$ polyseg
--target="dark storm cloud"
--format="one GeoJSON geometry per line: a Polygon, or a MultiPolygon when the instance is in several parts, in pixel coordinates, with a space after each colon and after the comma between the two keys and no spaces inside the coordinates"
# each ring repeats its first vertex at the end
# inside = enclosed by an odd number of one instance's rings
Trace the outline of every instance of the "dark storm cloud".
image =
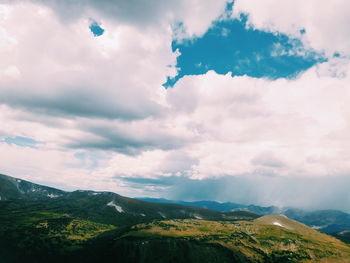
{"type": "Polygon", "coordinates": [[[89,117],[96,118],[117,119],[132,120],[145,118],[149,116],[161,114],[162,107],[159,105],[148,100],[144,100],[131,94],[123,94],[123,97],[129,97],[129,101],[113,93],[109,94],[105,92],[101,92],[97,89],[89,88],[88,86],[82,87],[73,87],[69,88],[62,85],[61,89],[54,87],[52,93],[33,93],[29,95],[25,93],[21,94],[8,89],[2,89],[0,93],[0,102],[8,105],[12,107],[24,109],[31,112],[60,117],[89,117]]]}
{"type": "Polygon", "coordinates": [[[131,122],[106,123],[96,122],[88,122],[87,124],[81,123],[79,129],[88,135],[84,137],[80,137],[69,138],[69,142],[66,147],[78,149],[93,149],[114,151],[130,155],[134,155],[146,150],[158,149],[167,150],[179,148],[189,143],[189,140],[183,137],[169,134],[167,130],[162,130],[155,124],[150,123],[135,125],[131,122]]]}
{"type": "Polygon", "coordinates": [[[61,18],[65,20],[73,20],[82,16],[89,12],[92,9],[100,15],[119,21],[144,27],[144,26],[153,25],[157,23],[170,11],[183,5],[182,1],[172,0],[165,1],[153,0],[58,0],[7,0],[8,3],[19,2],[30,2],[42,4],[54,9],[61,18]]]}

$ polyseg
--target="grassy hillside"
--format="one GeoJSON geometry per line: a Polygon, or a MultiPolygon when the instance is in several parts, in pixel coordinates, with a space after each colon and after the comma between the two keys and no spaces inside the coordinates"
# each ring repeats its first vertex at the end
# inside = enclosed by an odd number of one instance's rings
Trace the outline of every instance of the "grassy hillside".
{"type": "Polygon", "coordinates": [[[48,259],[58,257],[84,247],[87,241],[95,237],[104,232],[112,230],[116,228],[115,226],[93,222],[89,220],[71,217],[67,214],[61,214],[45,211],[33,211],[31,212],[19,210],[14,210],[9,213],[0,213],[0,221],[1,225],[0,232],[0,254],[1,258],[0,262],[44,262],[48,259]]]}
{"type": "MultiPolygon", "coordinates": [[[[350,262],[350,247],[335,238],[321,233],[307,226],[279,215],[270,215],[261,217],[246,211],[229,212],[223,213],[206,209],[175,204],[163,204],[146,202],[125,197],[109,192],[80,191],[66,192],[6,176],[0,176],[0,237],[0,263],[82,262],[91,263],[104,262],[133,263],[151,263],[155,262],[170,263],[194,262],[209,263],[215,262],[222,263],[229,262],[241,263],[325,262],[350,262]]],[[[338,233],[345,241],[348,237],[348,231],[338,233]]]]}
{"type": "MultiPolygon", "coordinates": [[[[221,248],[220,256],[228,255],[232,258],[236,258],[236,262],[337,262],[350,262],[350,247],[338,240],[330,236],[318,232],[304,225],[281,216],[275,215],[269,215],[253,221],[228,222],[196,220],[192,219],[184,220],[166,220],[136,225],[118,239],[117,246],[121,243],[125,244],[127,240],[129,245],[129,250],[140,253],[137,247],[132,244],[146,242],[149,247],[151,243],[161,240],[165,242],[185,241],[203,245],[214,245],[221,248]]],[[[159,257],[165,258],[161,251],[159,257]]]]}
{"type": "MultiPolygon", "coordinates": [[[[131,246],[123,241],[115,244],[114,240],[126,233],[136,219],[142,222],[151,221],[150,217],[140,216],[136,217],[132,214],[120,213],[113,207],[106,206],[106,201],[102,194],[95,198],[102,198],[102,202],[96,202],[96,199],[86,199],[79,195],[81,198],[73,199],[69,202],[63,198],[58,199],[41,201],[15,200],[0,202],[0,263],[35,262],[83,262],[101,262],[101,257],[107,257],[105,262],[124,262],[115,259],[122,256],[122,260],[133,260],[131,262],[141,262],[136,253],[134,260],[130,254],[124,254],[131,246]],[[128,216],[132,220],[125,222],[128,216]],[[116,257],[113,253],[119,254],[116,257]],[[110,224],[104,222],[114,222],[110,224]],[[110,258],[111,251],[113,252],[110,258]]],[[[173,242],[159,241],[155,247],[151,246],[147,251],[153,255],[161,245],[169,252],[164,254],[167,258],[168,253],[179,255],[186,250],[186,254],[196,255],[196,259],[215,257],[221,254],[223,248],[200,243],[195,243],[184,241],[177,240],[173,242]],[[174,250],[174,245],[184,249],[174,250]]],[[[231,219],[244,218],[249,219],[258,217],[254,214],[243,212],[225,214],[231,219]]],[[[180,207],[176,206],[166,207],[167,209],[180,207]]],[[[179,217],[187,216],[180,212],[179,217]]],[[[160,207],[160,212],[165,207],[160,207]]],[[[143,208],[148,211],[147,206],[143,208]]],[[[178,210],[174,209],[173,214],[178,210]]],[[[150,204],[153,209],[154,204],[150,204]]]]}
{"type": "Polygon", "coordinates": [[[224,212],[233,211],[248,211],[259,215],[278,214],[283,214],[288,217],[303,223],[316,229],[321,232],[333,235],[338,238],[339,236],[343,240],[347,240],[347,235],[341,234],[342,232],[350,231],[350,214],[336,210],[316,210],[310,211],[294,208],[287,208],[272,206],[264,207],[253,205],[246,205],[228,202],[223,203],[212,201],[195,201],[189,202],[177,200],[172,200],[152,198],[136,198],[140,200],[162,203],[169,203],[206,208],[216,211],[224,212]]]}
{"type": "Polygon", "coordinates": [[[224,213],[196,207],[192,207],[175,204],[163,204],[147,202],[121,196],[115,193],[109,192],[79,191],[69,192],[36,184],[23,180],[0,174],[0,213],[7,213],[7,211],[19,210],[32,211],[48,211],[60,214],[69,214],[70,216],[88,219],[94,221],[106,224],[111,224],[119,226],[123,226],[135,224],[151,220],[160,219],[179,218],[177,219],[194,218],[212,220],[236,220],[255,219],[258,215],[248,212],[228,212],[224,213]]]}
{"type": "Polygon", "coordinates": [[[5,213],[0,209],[0,249],[1,263],[29,262],[91,262],[146,263],[157,262],[175,263],[190,262],[212,263],[239,262],[245,263],[266,262],[272,263],[295,262],[350,262],[350,247],[335,238],[321,233],[307,226],[279,215],[270,215],[247,221],[212,221],[196,219],[179,219],[157,220],[126,227],[100,223],[87,218],[77,217],[68,214],[49,211],[18,209],[12,209],[5,213]]]}

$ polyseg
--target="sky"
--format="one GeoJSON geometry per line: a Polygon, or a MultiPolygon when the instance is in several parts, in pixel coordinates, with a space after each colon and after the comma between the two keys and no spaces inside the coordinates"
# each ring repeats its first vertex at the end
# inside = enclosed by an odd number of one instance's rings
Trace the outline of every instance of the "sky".
{"type": "Polygon", "coordinates": [[[310,209],[338,209],[350,212],[350,66],[349,1],[287,0],[168,0],[0,0],[0,173],[66,190],[87,189],[99,191],[111,191],[130,197],[158,197],[181,200],[205,200],[228,201],[246,204],[289,206],[310,209]]]}

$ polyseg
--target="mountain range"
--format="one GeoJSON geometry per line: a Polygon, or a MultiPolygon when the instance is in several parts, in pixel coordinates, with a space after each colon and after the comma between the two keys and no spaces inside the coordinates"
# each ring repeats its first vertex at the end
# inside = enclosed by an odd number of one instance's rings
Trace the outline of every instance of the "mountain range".
{"type": "MultiPolygon", "coordinates": [[[[78,191],[68,192],[0,174],[0,262],[9,263],[28,262],[152,262],[312,262],[316,260],[322,262],[350,262],[350,247],[339,240],[293,220],[283,215],[259,215],[250,211],[242,211],[247,207],[236,207],[237,211],[216,211],[192,204],[179,204],[166,200],[162,203],[158,202],[151,202],[124,197],[112,192],[78,191]]],[[[342,214],[335,214],[334,218],[327,218],[327,213],[319,213],[326,225],[342,214]]],[[[335,237],[345,240],[349,233],[345,230],[340,230],[335,237]]],[[[307,218],[306,214],[300,213],[294,217],[307,218]]]]}
{"type": "Polygon", "coordinates": [[[223,203],[212,201],[195,201],[193,202],[163,199],[164,198],[137,198],[138,200],[142,200],[150,202],[163,203],[170,203],[209,209],[222,212],[243,211],[248,211],[260,215],[277,214],[281,214],[310,226],[322,232],[339,236],[347,236],[346,231],[350,231],[350,214],[337,210],[318,210],[308,211],[306,210],[288,207],[284,207],[270,206],[266,207],[254,205],[247,205],[228,202],[223,203]]]}

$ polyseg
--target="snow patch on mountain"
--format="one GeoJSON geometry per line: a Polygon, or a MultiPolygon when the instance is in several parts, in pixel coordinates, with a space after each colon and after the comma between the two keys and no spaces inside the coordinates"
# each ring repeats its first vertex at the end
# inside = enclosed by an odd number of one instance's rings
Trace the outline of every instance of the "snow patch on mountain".
{"type": "Polygon", "coordinates": [[[312,228],[316,230],[320,230],[320,229],[328,227],[328,225],[311,225],[312,228]]]}
{"type": "Polygon", "coordinates": [[[114,201],[112,201],[108,203],[107,206],[115,207],[115,208],[119,213],[123,213],[124,211],[122,207],[114,203],[114,201]]]}
{"type": "Polygon", "coordinates": [[[59,196],[60,195],[51,194],[46,195],[50,198],[58,198],[59,196]]]}
{"type": "Polygon", "coordinates": [[[273,222],[273,226],[274,225],[281,227],[284,227],[281,223],[277,222],[273,222]]]}
{"type": "Polygon", "coordinates": [[[165,214],[161,212],[158,212],[159,215],[163,218],[167,218],[165,214]]]}
{"type": "Polygon", "coordinates": [[[204,219],[202,217],[198,215],[194,215],[194,218],[199,219],[204,219]]]}

